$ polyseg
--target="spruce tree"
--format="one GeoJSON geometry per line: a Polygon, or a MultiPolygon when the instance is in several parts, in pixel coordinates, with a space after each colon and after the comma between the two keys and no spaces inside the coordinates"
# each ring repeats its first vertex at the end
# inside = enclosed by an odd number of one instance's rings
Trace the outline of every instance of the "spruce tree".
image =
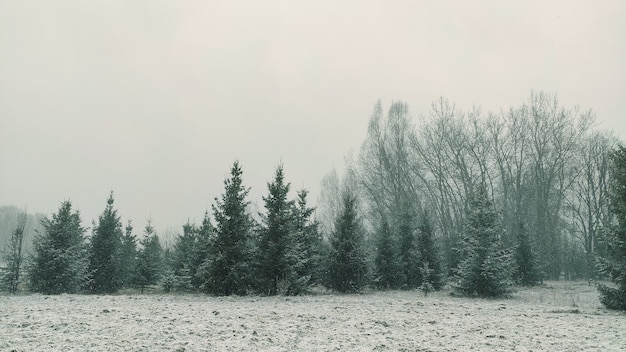
{"type": "Polygon", "coordinates": [[[605,233],[605,244],[607,251],[607,256],[599,258],[599,265],[602,272],[608,276],[613,282],[614,286],[602,285],[598,285],[602,304],[611,309],[626,310],[626,149],[622,146],[618,146],[617,150],[612,154],[611,175],[611,185],[610,208],[615,217],[616,221],[605,233]]]}
{"type": "Polygon", "coordinates": [[[520,222],[517,227],[515,236],[516,238],[516,244],[514,250],[514,267],[513,278],[517,284],[524,286],[537,286],[541,281],[541,275],[538,262],[532,245],[530,237],[525,228],[524,224],[520,222]]]}
{"type": "Polygon", "coordinates": [[[193,278],[198,267],[196,263],[199,249],[198,242],[198,235],[199,229],[194,225],[189,222],[183,226],[183,231],[182,235],[177,236],[173,249],[172,268],[172,280],[171,284],[173,288],[180,290],[189,291],[194,289],[193,278]]]}
{"type": "Polygon", "coordinates": [[[419,287],[421,275],[420,272],[421,268],[420,263],[420,259],[417,241],[416,230],[416,224],[415,215],[406,207],[398,221],[399,247],[399,253],[404,281],[403,287],[407,289],[414,289],[419,287]]]}
{"type": "Polygon", "coordinates": [[[24,259],[24,246],[25,230],[27,222],[27,214],[24,212],[18,214],[18,219],[17,224],[9,240],[8,246],[4,252],[4,257],[6,264],[6,271],[0,278],[0,288],[6,289],[12,294],[16,293],[22,278],[22,270],[24,259]]]}
{"type": "Polygon", "coordinates": [[[214,228],[211,223],[210,217],[208,211],[206,211],[201,225],[198,230],[196,244],[196,249],[194,253],[195,256],[192,265],[195,269],[194,273],[191,279],[193,288],[198,290],[204,288],[204,279],[203,274],[205,271],[205,266],[209,261],[211,246],[214,239],[214,228]]]}
{"type": "Polygon", "coordinates": [[[365,252],[363,248],[364,234],[364,230],[357,213],[357,200],[355,196],[349,192],[346,192],[343,197],[343,201],[342,208],[335,222],[334,231],[331,236],[330,242],[331,246],[329,253],[328,264],[328,283],[331,289],[341,293],[359,292],[367,283],[367,265],[365,252]]]}
{"type": "Polygon", "coordinates": [[[507,296],[510,292],[512,269],[510,254],[502,248],[500,240],[503,230],[499,222],[498,215],[493,204],[489,199],[484,186],[481,186],[471,195],[465,232],[463,255],[456,272],[455,288],[458,293],[468,296],[487,297],[494,297],[507,296]]]}
{"type": "Polygon", "coordinates": [[[394,237],[387,220],[383,219],[377,234],[374,276],[374,283],[378,288],[385,289],[396,289],[400,287],[404,281],[402,263],[399,256],[399,252],[397,246],[398,241],[394,237]]]}
{"type": "Polygon", "coordinates": [[[296,275],[299,279],[302,286],[293,288],[292,293],[299,293],[295,291],[301,291],[306,290],[309,286],[322,283],[322,239],[319,230],[319,223],[312,219],[315,208],[308,207],[307,202],[308,190],[302,189],[297,192],[297,197],[295,205],[293,209],[293,216],[295,223],[295,238],[296,262],[295,267],[296,275]]]}
{"type": "Polygon", "coordinates": [[[121,287],[129,288],[134,285],[134,279],[136,278],[137,262],[137,241],[136,237],[133,233],[133,228],[132,223],[129,219],[121,240],[121,247],[119,253],[119,272],[121,284],[121,287]]]}
{"type": "Polygon", "coordinates": [[[42,223],[44,231],[35,237],[33,245],[34,252],[29,273],[31,290],[46,294],[77,293],[84,287],[88,277],[87,272],[88,263],[87,248],[84,235],[86,229],[81,226],[81,219],[78,211],[72,211],[71,201],[64,201],[56,214],[52,214],[52,218],[43,218],[42,223]]]}
{"type": "Polygon", "coordinates": [[[437,245],[432,225],[429,214],[425,211],[423,211],[418,229],[418,235],[417,244],[419,255],[419,284],[421,288],[427,287],[435,290],[439,290],[445,285],[445,270],[439,248],[437,245]]]}
{"type": "Polygon", "coordinates": [[[115,293],[122,285],[123,281],[121,276],[120,257],[120,253],[122,242],[122,224],[117,212],[113,207],[114,200],[112,191],[109,196],[105,210],[99,217],[97,226],[95,225],[91,239],[89,257],[89,272],[91,277],[90,284],[90,291],[93,293],[115,293]]]}
{"type": "Polygon", "coordinates": [[[144,236],[141,241],[141,248],[138,254],[137,268],[136,285],[140,288],[142,294],[147,286],[156,285],[161,277],[163,258],[163,250],[158,237],[149,219],[144,230],[144,236]]]}
{"type": "Polygon", "coordinates": [[[211,244],[211,251],[204,275],[204,287],[207,292],[217,295],[243,295],[248,293],[252,282],[252,258],[251,237],[252,221],[247,211],[248,203],[246,199],[250,189],[244,187],[242,181],[242,170],[238,162],[235,162],[231,168],[230,177],[224,181],[225,190],[220,199],[216,198],[213,207],[215,226],[215,235],[211,244]]]}
{"type": "Polygon", "coordinates": [[[170,259],[167,264],[166,276],[164,280],[164,287],[168,290],[174,289],[185,291],[196,291],[204,288],[204,276],[206,272],[213,232],[213,228],[211,224],[209,215],[207,210],[204,215],[203,221],[200,227],[189,222],[183,226],[183,234],[176,237],[175,243],[172,249],[170,259]]]}
{"type": "Polygon", "coordinates": [[[287,199],[290,185],[284,181],[284,174],[282,165],[277,168],[273,182],[268,183],[268,195],[263,198],[265,205],[265,212],[258,242],[258,276],[260,293],[270,295],[275,295],[279,293],[279,288],[287,288],[294,276],[294,267],[296,263],[294,249],[294,223],[292,215],[293,202],[287,199]]]}

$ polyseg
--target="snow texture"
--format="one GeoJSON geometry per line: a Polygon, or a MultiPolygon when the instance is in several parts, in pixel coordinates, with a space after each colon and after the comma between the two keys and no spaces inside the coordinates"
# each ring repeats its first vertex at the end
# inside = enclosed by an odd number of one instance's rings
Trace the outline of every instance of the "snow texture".
{"type": "Polygon", "coordinates": [[[49,295],[0,296],[0,351],[347,351],[613,351],[626,350],[626,316],[622,313],[606,310],[599,305],[596,288],[585,283],[550,283],[546,287],[520,290],[510,299],[487,300],[451,297],[448,292],[436,292],[425,297],[418,291],[399,291],[375,292],[358,295],[335,295],[327,294],[293,297],[215,297],[200,295],[49,295]]]}

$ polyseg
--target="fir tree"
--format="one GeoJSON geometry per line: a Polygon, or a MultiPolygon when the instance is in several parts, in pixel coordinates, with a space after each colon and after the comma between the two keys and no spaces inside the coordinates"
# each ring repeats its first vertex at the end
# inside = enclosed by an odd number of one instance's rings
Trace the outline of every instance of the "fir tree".
{"type": "Polygon", "coordinates": [[[367,267],[366,256],[363,248],[364,234],[364,230],[357,214],[357,201],[356,197],[348,192],[343,197],[343,204],[342,209],[335,222],[335,227],[330,241],[331,246],[328,261],[328,272],[329,278],[328,283],[331,289],[343,293],[358,292],[367,284],[367,267]]]}
{"type": "Polygon", "coordinates": [[[29,274],[30,278],[30,287],[32,291],[48,294],[75,293],[83,288],[87,280],[87,270],[88,264],[87,249],[84,236],[85,229],[81,225],[81,219],[78,211],[73,212],[71,202],[65,200],[61,205],[57,214],[53,214],[51,219],[46,218],[42,219],[43,232],[35,237],[33,245],[34,249],[34,254],[29,274]]]}
{"type": "Polygon", "coordinates": [[[252,282],[251,272],[253,268],[252,263],[251,236],[252,221],[247,211],[248,202],[246,199],[249,189],[244,187],[242,183],[242,169],[236,161],[231,169],[230,177],[224,181],[225,190],[220,200],[216,198],[213,207],[215,226],[215,236],[211,244],[211,251],[204,275],[204,286],[207,292],[217,295],[243,295],[247,293],[252,282]]]}
{"type": "Polygon", "coordinates": [[[322,261],[322,254],[321,250],[322,244],[322,239],[319,230],[319,223],[311,218],[316,209],[307,206],[307,199],[308,191],[304,189],[298,191],[295,205],[293,209],[293,216],[295,223],[295,242],[296,258],[295,271],[301,285],[297,287],[292,287],[292,293],[298,293],[307,289],[309,286],[322,283],[322,271],[321,267],[322,261]]]}
{"type": "Polygon", "coordinates": [[[27,222],[27,214],[24,212],[18,214],[18,219],[17,224],[9,240],[8,248],[5,250],[4,255],[7,267],[6,266],[6,271],[0,279],[1,286],[12,294],[16,293],[21,280],[22,269],[24,260],[24,252],[23,252],[25,233],[25,229],[27,222]]]}
{"type": "Polygon", "coordinates": [[[605,244],[607,251],[607,256],[599,259],[599,266],[603,273],[607,275],[613,282],[615,286],[602,285],[598,285],[602,304],[611,309],[626,310],[626,148],[619,146],[612,156],[611,173],[611,187],[610,208],[617,221],[606,232],[605,244]]]}
{"type": "Polygon", "coordinates": [[[466,231],[464,241],[463,256],[456,272],[456,291],[462,295],[484,297],[497,297],[509,295],[510,291],[512,272],[510,254],[501,247],[500,238],[503,231],[498,219],[498,215],[484,187],[480,187],[471,197],[467,217],[466,231]]]}
{"type": "Polygon", "coordinates": [[[421,217],[421,221],[418,227],[418,237],[417,242],[419,262],[419,285],[423,288],[425,284],[435,290],[439,290],[445,285],[445,270],[439,248],[437,245],[429,214],[425,210],[421,217]]]}
{"type": "Polygon", "coordinates": [[[517,284],[524,286],[537,286],[541,281],[541,275],[538,262],[535,254],[533,250],[530,237],[525,229],[524,224],[520,222],[518,225],[516,233],[516,242],[514,254],[514,260],[515,264],[513,277],[517,284]]]}
{"type": "Polygon", "coordinates": [[[196,291],[204,288],[204,274],[206,272],[213,232],[213,228],[211,224],[209,215],[207,210],[204,216],[203,221],[200,227],[188,222],[187,224],[183,225],[183,233],[176,238],[167,266],[166,276],[164,280],[164,287],[167,291],[173,289],[187,291],[196,291]]]}
{"type": "Polygon", "coordinates": [[[214,228],[211,223],[210,217],[208,211],[206,211],[203,219],[202,224],[198,230],[195,255],[192,265],[196,268],[192,277],[192,286],[196,289],[203,289],[204,287],[203,273],[205,272],[205,266],[209,261],[211,249],[211,245],[214,239],[214,228]]]}
{"type": "Polygon", "coordinates": [[[141,241],[141,248],[138,254],[137,270],[136,285],[140,288],[142,294],[147,286],[156,285],[159,281],[162,271],[162,255],[163,250],[158,237],[151,224],[150,219],[144,229],[144,236],[141,241]]]}
{"type": "Polygon", "coordinates": [[[402,264],[398,253],[397,242],[392,233],[389,225],[387,221],[383,219],[377,234],[377,242],[374,273],[375,271],[374,283],[378,288],[387,289],[396,289],[400,287],[404,281],[402,269],[402,264]]]}
{"type": "Polygon", "coordinates": [[[290,184],[284,182],[284,175],[282,165],[277,168],[274,180],[268,184],[269,194],[263,198],[265,205],[266,212],[263,218],[263,223],[260,231],[258,251],[258,275],[260,291],[265,294],[272,295],[279,293],[279,286],[287,288],[294,275],[294,266],[296,262],[293,237],[294,225],[292,214],[293,201],[287,200],[290,184]]]}
{"type": "Polygon", "coordinates": [[[94,293],[114,293],[120,288],[123,282],[120,273],[120,253],[122,241],[122,226],[120,218],[117,214],[117,210],[113,208],[114,200],[112,191],[107,201],[107,205],[103,213],[99,216],[98,223],[94,228],[91,240],[89,257],[90,261],[89,266],[89,272],[91,277],[90,284],[90,291],[94,293]]]}
{"type": "Polygon", "coordinates": [[[196,263],[198,254],[198,235],[199,229],[194,225],[188,222],[187,224],[183,225],[183,234],[178,236],[174,245],[173,251],[172,266],[173,275],[171,284],[173,288],[186,291],[194,290],[194,286],[192,281],[198,267],[196,263]]]}
{"type": "Polygon", "coordinates": [[[398,226],[399,240],[399,253],[404,281],[403,287],[407,289],[416,289],[420,284],[420,269],[420,259],[417,241],[415,220],[415,216],[410,212],[408,208],[405,209],[399,220],[398,226]]]}
{"type": "Polygon", "coordinates": [[[136,237],[133,233],[133,228],[132,223],[129,219],[121,240],[121,247],[119,253],[119,271],[121,286],[128,288],[133,286],[137,268],[137,241],[136,237]]]}

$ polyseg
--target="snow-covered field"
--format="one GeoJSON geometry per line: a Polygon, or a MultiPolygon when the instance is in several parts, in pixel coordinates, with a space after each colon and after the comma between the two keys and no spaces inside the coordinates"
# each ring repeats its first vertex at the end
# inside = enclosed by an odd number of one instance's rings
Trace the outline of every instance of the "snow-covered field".
{"type": "Polygon", "coordinates": [[[418,292],[375,292],[358,295],[337,295],[325,294],[297,297],[213,297],[201,295],[117,295],[107,296],[73,295],[47,296],[38,295],[0,296],[0,351],[323,351],[597,351],[626,351],[626,314],[605,310],[599,305],[596,289],[583,282],[549,282],[546,287],[521,290],[510,299],[488,300],[451,297],[447,291],[426,296],[418,292]]]}

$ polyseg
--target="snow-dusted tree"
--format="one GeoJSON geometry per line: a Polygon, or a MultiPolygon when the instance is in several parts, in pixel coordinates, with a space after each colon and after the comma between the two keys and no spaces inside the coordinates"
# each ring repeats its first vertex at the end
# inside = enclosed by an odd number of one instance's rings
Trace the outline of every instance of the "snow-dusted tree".
{"type": "Polygon", "coordinates": [[[537,254],[543,266],[543,274],[552,279],[558,279],[563,271],[564,242],[563,219],[566,202],[566,194],[572,187],[575,180],[574,176],[584,167],[575,165],[576,157],[580,152],[580,144],[593,121],[594,116],[591,111],[582,111],[578,109],[566,109],[559,105],[557,96],[540,92],[531,94],[529,103],[521,108],[519,113],[526,119],[527,135],[530,139],[528,145],[529,149],[526,157],[530,159],[527,171],[531,177],[528,181],[529,188],[523,190],[528,193],[530,204],[523,204],[528,210],[528,222],[525,222],[528,227],[529,234],[534,235],[533,242],[537,243],[537,254]]]}
{"type": "Polygon", "coordinates": [[[189,222],[183,226],[183,234],[176,237],[168,269],[168,289],[172,289],[187,291],[193,290],[194,286],[192,281],[198,268],[196,256],[199,250],[198,239],[198,235],[199,229],[193,224],[189,222]]]}
{"type": "Polygon", "coordinates": [[[30,282],[30,289],[36,292],[47,294],[76,293],[83,288],[88,278],[87,271],[88,264],[87,249],[84,235],[85,229],[81,225],[81,219],[78,211],[72,211],[71,201],[63,201],[57,214],[52,214],[52,219],[46,218],[41,221],[44,231],[34,238],[34,252],[29,272],[30,282]]]}
{"type": "Polygon", "coordinates": [[[402,269],[402,274],[404,279],[403,288],[410,289],[417,288],[420,284],[420,261],[416,232],[416,218],[413,212],[406,206],[398,220],[398,221],[399,253],[402,269]]]}
{"type": "Polygon", "coordinates": [[[162,273],[163,250],[158,237],[149,219],[144,229],[144,236],[141,241],[141,247],[138,254],[136,284],[140,288],[142,294],[147,286],[154,285],[158,283],[162,273]]]}
{"type": "Polygon", "coordinates": [[[206,212],[203,219],[202,225],[199,227],[189,222],[183,226],[183,234],[177,237],[173,248],[169,271],[169,285],[174,289],[188,291],[200,289],[202,284],[202,271],[204,270],[203,263],[205,263],[208,257],[210,242],[212,234],[212,227],[208,213],[206,212]]]}
{"type": "Polygon", "coordinates": [[[215,233],[208,211],[206,211],[201,225],[198,230],[196,242],[196,247],[194,253],[194,260],[192,264],[195,269],[191,278],[193,289],[203,289],[205,266],[209,261],[211,250],[211,246],[215,233]]]}
{"type": "Polygon", "coordinates": [[[599,263],[603,272],[608,275],[615,285],[612,287],[605,285],[598,286],[601,295],[600,300],[607,308],[623,310],[626,310],[626,148],[622,146],[618,146],[612,157],[611,174],[611,187],[610,206],[616,220],[612,227],[607,230],[605,242],[608,252],[606,257],[600,258],[599,263]]]}
{"type": "Polygon", "coordinates": [[[432,109],[418,125],[416,138],[411,143],[413,153],[417,159],[413,167],[417,169],[418,187],[425,191],[424,206],[430,210],[432,218],[440,232],[445,260],[450,272],[458,266],[460,257],[457,250],[460,246],[460,234],[464,224],[468,195],[475,181],[487,175],[484,170],[487,163],[485,156],[486,141],[482,134],[485,130],[478,124],[479,110],[468,114],[458,110],[455,105],[443,98],[432,103],[432,109]]]}
{"type": "Polygon", "coordinates": [[[385,116],[382,104],[379,100],[375,105],[371,115],[365,140],[360,149],[358,157],[352,165],[363,201],[361,206],[367,216],[365,224],[374,228],[382,226],[381,218],[386,218],[392,231],[395,235],[395,222],[406,206],[416,202],[419,197],[416,187],[416,169],[413,164],[414,156],[409,148],[411,140],[415,139],[414,128],[410,118],[408,104],[401,102],[393,102],[385,116]]]}
{"type": "Polygon", "coordinates": [[[319,224],[319,230],[323,238],[327,239],[334,230],[335,221],[341,209],[341,183],[337,171],[334,169],[323,177],[321,183],[321,190],[318,198],[315,216],[316,220],[319,224]]]}
{"type": "Polygon", "coordinates": [[[6,271],[2,277],[0,277],[0,287],[9,291],[10,293],[15,294],[21,281],[21,270],[23,266],[24,258],[24,250],[23,252],[25,234],[25,230],[27,222],[27,214],[23,212],[18,214],[18,219],[17,224],[12,234],[7,247],[4,252],[4,257],[6,264],[6,271]]]}
{"type": "Polygon", "coordinates": [[[304,290],[311,285],[322,283],[322,272],[321,268],[322,260],[322,238],[319,229],[319,223],[311,218],[316,208],[308,207],[307,202],[308,191],[304,189],[298,191],[295,206],[293,209],[295,242],[295,246],[297,261],[295,267],[297,277],[302,281],[300,286],[292,289],[298,291],[304,290]]]}
{"type": "Polygon", "coordinates": [[[503,231],[498,218],[498,214],[484,187],[479,187],[471,196],[467,218],[462,259],[456,271],[455,286],[456,291],[462,295],[484,297],[494,297],[507,296],[510,292],[512,272],[510,253],[503,249],[500,239],[503,231]]]}
{"type": "Polygon", "coordinates": [[[580,249],[585,257],[585,274],[587,278],[596,278],[599,273],[596,266],[596,257],[606,251],[598,240],[601,236],[600,231],[612,222],[613,215],[610,209],[610,192],[609,172],[612,154],[618,144],[617,138],[606,132],[595,131],[581,141],[580,151],[576,155],[576,164],[577,176],[566,201],[567,210],[571,212],[572,220],[572,237],[583,245],[580,249]]]}
{"type": "Polygon", "coordinates": [[[514,250],[514,267],[513,278],[517,284],[524,286],[533,286],[537,285],[542,281],[542,277],[537,259],[532,245],[530,236],[527,232],[523,223],[519,223],[516,232],[516,242],[514,250]]]}
{"type": "Polygon", "coordinates": [[[117,212],[113,207],[114,200],[112,191],[109,196],[105,210],[99,217],[97,225],[94,223],[94,228],[89,249],[89,265],[90,281],[89,290],[93,293],[115,293],[122,285],[122,279],[120,273],[120,253],[122,241],[122,224],[117,212]]]}
{"type": "Polygon", "coordinates": [[[293,209],[294,203],[287,199],[290,185],[284,181],[283,165],[280,165],[276,170],[274,180],[268,184],[268,195],[263,198],[265,205],[265,211],[260,231],[258,246],[258,271],[259,289],[262,294],[277,295],[280,289],[286,290],[295,279],[295,266],[298,260],[295,246],[293,209]]]}
{"type": "Polygon", "coordinates": [[[235,162],[231,168],[230,177],[224,181],[225,190],[220,199],[216,198],[213,207],[215,226],[215,235],[211,244],[211,251],[203,274],[205,291],[217,295],[229,295],[234,294],[243,295],[248,293],[252,280],[252,269],[251,230],[253,222],[247,210],[249,203],[246,199],[249,189],[242,185],[242,170],[238,162],[235,162]]]}
{"type": "Polygon", "coordinates": [[[119,253],[119,275],[121,283],[121,287],[132,287],[134,284],[134,280],[136,276],[137,264],[137,241],[136,237],[133,233],[133,228],[132,223],[129,219],[121,240],[121,245],[119,253]]]}
{"type": "Polygon", "coordinates": [[[427,287],[435,290],[439,290],[445,285],[445,269],[439,247],[436,242],[434,231],[429,214],[423,210],[421,217],[420,223],[418,227],[418,236],[417,245],[419,256],[419,283],[422,288],[427,287]]]}
{"type": "Polygon", "coordinates": [[[397,245],[398,241],[393,234],[387,221],[383,219],[377,232],[375,261],[374,264],[374,276],[373,280],[375,285],[379,288],[386,289],[395,289],[400,288],[404,280],[402,266],[397,245]]]}
{"type": "Polygon", "coordinates": [[[328,284],[330,288],[341,293],[358,292],[366,285],[368,275],[366,254],[363,247],[364,235],[364,229],[358,216],[357,207],[357,197],[350,191],[345,191],[343,198],[343,204],[339,215],[335,222],[334,231],[331,236],[330,243],[331,247],[329,253],[328,264],[328,284]]]}

